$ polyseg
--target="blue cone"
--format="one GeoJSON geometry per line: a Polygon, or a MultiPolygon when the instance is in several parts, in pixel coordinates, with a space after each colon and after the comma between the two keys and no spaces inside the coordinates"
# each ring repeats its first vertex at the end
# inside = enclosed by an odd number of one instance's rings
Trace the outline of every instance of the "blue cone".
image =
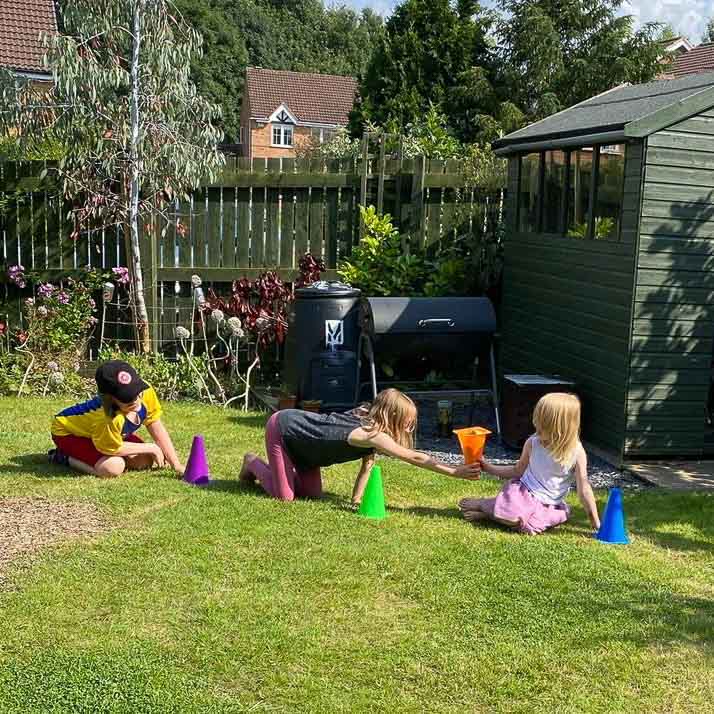
{"type": "Polygon", "coordinates": [[[620,488],[611,488],[609,494],[608,500],[601,526],[596,535],[597,539],[602,542],[614,544],[630,544],[625,525],[624,513],[622,492],[620,488]]]}

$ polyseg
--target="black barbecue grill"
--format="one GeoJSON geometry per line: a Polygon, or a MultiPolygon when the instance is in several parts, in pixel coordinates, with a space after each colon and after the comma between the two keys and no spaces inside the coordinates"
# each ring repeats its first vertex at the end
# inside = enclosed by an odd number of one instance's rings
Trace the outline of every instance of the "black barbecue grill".
{"type": "MultiPolygon", "coordinates": [[[[445,297],[441,298],[366,298],[362,301],[360,318],[361,332],[358,350],[358,375],[361,369],[362,357],[366,356],[369,368],[369,382],[358,384],[356,398],[357,402],[363,388],[371,386],[373,397],[378,393],[377,365],[392,360],[408,360],[413,366],[422,358],[428,357],[432,364],[453,365],[457,363],[473,365],[478,358],[487,356],[490,366],[491,388],[457,390],[473,397],[479,395],[490,396],[494,407],[497,430],[500,435],[500,420],[493,344],[497,326],[495,312],[491,301],[484,297],[445,297]]],[[[442,392],[418,389],[419,395],[442,392]]],[[[380,380],[379,387],[389,386],[387,382],[380,380]]],[[[450,395],[454,395],[456,390],[449,390],[450,395]]]]}

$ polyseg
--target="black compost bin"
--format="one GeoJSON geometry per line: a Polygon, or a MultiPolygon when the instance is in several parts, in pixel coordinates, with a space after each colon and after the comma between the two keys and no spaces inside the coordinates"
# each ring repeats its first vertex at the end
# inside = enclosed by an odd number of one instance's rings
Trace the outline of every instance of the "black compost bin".
{"type": "Polygon", "coordinates": [[[309,400],[321,400],[323,410],[347,409],[352,407],[357,385],[357,353],[360,333],[359,316],[360,291],[347,285],[333,283],[316,283],[312,286],[296,290],[288,315],[288,325],[283,372],[283,381],[287,390],[296,395],[298,401],[309,400]]]}

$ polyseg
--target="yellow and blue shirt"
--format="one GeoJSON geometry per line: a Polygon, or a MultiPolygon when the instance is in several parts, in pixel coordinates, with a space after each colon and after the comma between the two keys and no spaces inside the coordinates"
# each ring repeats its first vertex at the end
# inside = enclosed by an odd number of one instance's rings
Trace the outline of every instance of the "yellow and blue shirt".
{"type": "Polygon", "coordinates": [[[116,453],[123,446],[125,436],[133,433],[143,425],[148,426],[161,418],[162,410],[155,390],[151,386],[142,393],[140,409],[137,413],[139,418],[138,423],[133,423],[120,412],[110,416],[105,413],[101,395],[63,410],[54,417],[51,426],[51,434],[55,436],[77,436],[90,438],[98,452],[109,455],[116,453]]]}

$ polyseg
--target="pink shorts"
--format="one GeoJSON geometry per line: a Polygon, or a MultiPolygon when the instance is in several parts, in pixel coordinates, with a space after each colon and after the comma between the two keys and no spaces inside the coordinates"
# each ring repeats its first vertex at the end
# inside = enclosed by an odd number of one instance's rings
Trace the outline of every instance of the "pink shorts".
{"type": "MultiPolygon", "coordinates": [[[[109,456],[98,451],[90,438],[73,435],[58,436],[52,435],[53,440],[58,449],[69,457],[82,462],[92,467],[101,459],[109,456]]],[[[124,437],[124,441],[135,443],[144,443],[140,436],[134,434],[129,434],[124,437]]]]}
{"type": "Polygon", "coordinates": [[[495,518],[519,522],[518,531],[534,535],[566,522],[570,514],[570,509],[567,504],[547,505],[538,500],[518,478],[508,482],[495,499],[491,499],[485,511],[495,518]]]}

